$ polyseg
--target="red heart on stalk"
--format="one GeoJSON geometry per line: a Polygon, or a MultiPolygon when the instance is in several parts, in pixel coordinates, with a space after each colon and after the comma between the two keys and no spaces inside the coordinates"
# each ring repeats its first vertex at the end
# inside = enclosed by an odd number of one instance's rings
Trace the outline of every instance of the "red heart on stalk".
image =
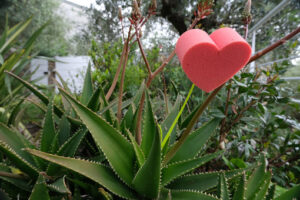
{"type": "Polygon", "coordinates": [[[249,60],[251,55],[251,47],[236,31],[230,28],[222,28],[215,31],[210,35],[203,31],[198,29],[193,29],[186,32],[178,39],[176,46],[176,53],[181,63],[183,70],[191,81],[198,87],[206,92],[210,92],[223,84],[236,74],[239,70],[245,66],[249,60]]]}

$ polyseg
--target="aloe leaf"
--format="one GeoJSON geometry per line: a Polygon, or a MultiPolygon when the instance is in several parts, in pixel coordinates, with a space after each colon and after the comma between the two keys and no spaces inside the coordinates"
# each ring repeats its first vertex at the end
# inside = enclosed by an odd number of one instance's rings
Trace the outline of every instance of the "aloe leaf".
{"type": "Polygon", "coordinates": [[[250,199],[253,198],[254,194],[257,193],[262,184],[263,184],[264,180],[263,178],[265,177],[266,171],[266,162],[264,157],[263,155],[260,159],[260,166],[256,169],[255,170],[251,175],[247,182],[246,187],[245,195],[246,199],[250,199]]]}
{"type": "Polygon", "coordinates": [[[61,145],[67,141],[70,136],[71,126],[66,116],[64,115],[63,115],[59,123],[58,139],[59,145],[61,145]]]}
{"type": "MultiPolygon", "coordinates": [[[[181,96],[178,96],[176,100],[172,109],[166,118],[161,124],[162,132],[162,138],[166,138],[165,137],[170,129],[172,125],[176,118],[180,108],[181,98],[181,96]]],[[[173,141],[173,137],[174,139],[177,138],[173,136],[176,136],[176,129],[175,126],[171,132],[171,137],[173,141]]]]}
{"type": "Polygon", "coordinates": [[[68,94],[60,88],[61,92],[72,105],[75,110],[83,122],[88,128],[96,143],[101,149],[104,153],[111,166],[122,180],[126,182],[129,186],[133,178],[133,165],[135,157],[133,147],[125,137],[99,116],[78,102],[68,94]]]}
{"type": "Polygon", "coordinates": [[[2,45],[0,49],[0,53],[2,53],[6,48],[8,46],[21,34],[30,23],[32,20],[32,18],[30,18],[28,19],[19,26],[18,27],[16,31],[14,31],[14,33],[7,38],[6,42],[2,45]]]}
{"type": "MultiPolygon", "coordinates": [[[[10,72],[7,71],[5,72],[19,81],[28,89],[35,95],[46,105],[48,105],[49,101],[48,97],[46,96],[37,89],[32,85],[28,82],[24,80],[18,76],[10,72]]],[[[54,111],[57,116],[60,117],[64,114],[63,113],[58,107],[54,105],[54,111]]]]}
{"type": "Polygon", "coordinates": [[[186,117],[180,125],[180,129],[182,129],[186,128],[188,124],[191,120],[197,111],[201,106],[203,104],[199,103],[201,104],[197,105],[197,107],[186,117]]]}
{"type": "MultiPolygon", "coordinates": [[[[60,74],[61,73],[56,72],[56,74],[60,81],[63,87],[66,91],[71,92],[70,88],[68,87],[68,83],[64,80],[60,74]]],[[[57,81],[56,83],[60,85],[59,81],[58,83],[57,81]]]]}
{"type": "Polygon", "coordinates": [[[163,140],[162,144],[162,148],[163,148],[170,136],[173,131],[173,130],[177,123],[187,103],[193,91],[195,85],[194,86],[194,83],[189,91],[188,95],[183,104],[180,110],[172,124],[166,135],[163,140]]]}
{"type": "Polygon", "coordinates": [[[64,157],[50,154],[35,150],[27,149],[30,153],[44,159],[49,161],[67,168],[80,174],[102,185],[112,192],[118,196],[129,199],[133,199],[135,196],[130,188],[124,184],[119,179],[110,168],[103,165],[99,163],[91,162],[85,160],[81,160],[72,158],[64,157]]]}
{"type": "Polygon", "coordinates": [[[233,196],[233,199],[231,200],[238,200],[245,199],[245,178],[246,180],[245,175],[244,173],[240,178],[240,180],[238,184],[237,188],[233,196]]]}
{"type": "Polygon", "coordinates": [[[200,191],[205,191],[218,185],[218,178],[220,173],[224,173],[226,179],[230,179],[248,171],[252,170],[255,167],[248,167],[250,168],[232,170],[223,172],[224,171],[218,172],[212,172],[196,174],[187,175],[177,178],[165,187],[172,189],[176,189],[181,190],[188,189],[200,191]]]}
{"type": "MultiPolygon", "coordinates": [[[[26,180],[13,178],[8,177],[0,176],[0,179],[10,183],[11,184],[23,190],[30,192],[31,190],[31,189],[28,184],[26,180]]],[[[11,173],[10,167],[5,165],[5,164],[0,163],[0,171],[3,172],[11,173]]]]}
{"type": "Polygon", "coordinates": [[[91,73],[91,65],[89,62],[87,69],[84,81],[83,89],[80,100],[82,104],[87,105],[89,103],[89,99],[92,97],[93,93],[93,87],[91,73]]]}
{"type": "Polygon", "coordinates": [[[218,192],[220,199],[225,200],[230,200],[229,195],[228,184],[226,179],[224,173],[221,173],[219,176],[218,191],[218,192]]]}
{"type": "Polygon", "coordinates": [[[43,130],[41,138],[41,148],[40,146],[41,151],[46,152],[52,152],[53,144],[56,134],[54,125],[53,112],[53,101],[51,100],[48,106],[44,121],[43,130]]]}
{"type": "Polygon", "coordinates": [[[34,32],[31,36],[26,42],[23,48],[23,49],[27,49],[31,48],[31,47],[38,37],[49,23],[50,22],[47,22],[34,32]]]}
{"type": "Polygon", "coordinates": [[[274,200],[292,200],[297,198],[300,197],[300,185],[297,185],[295,186],[282,194],[280,196],[275,198],[274,200]]]}
{"type": "Polygon", "coordinates": [[[255,194],[255,198],[253,199],[258,200],[265,199],[266,196],[268,191],[269,186],[271,181],[271,176],[272,178],[271,172],[267,172],[264,177],[263,179],[264,179],[263,183],[259,189],[259,191],[255,194]]]}
{"type": "Polygon", "coordinates": [[[98,111],[98,110],[100,106],[100,99],[101,91],[100,86],[93,94],[89,101],[87,105],[88,108],[95,112],[98,111]]]}
{"type": "Polygon", "coordinates": [[[223,151],[220,151],[215,153],[203,156],[199,158],[192,159],[174,163],[171,164],[166,166],[162,171],[162,185],[165,185],[169,183],[176,178],[193,170],[207,162],[215,158],[223,153],[223,151]]]}
{"type": "Polygon", "coordinates": [[[181,190],[177,191],[175,190],[171,190],[171,199],[174,200],[181,200],[185,199],[192,200],[219,200],[218,198],[208,194],[202,193],[197,191],[185,190],[181,190]]]}
{"type": "Polygon", "coordinates": [[[36,177],[38,174],[38,169],[34,166],[32,165],[24,159],[14,151],[6,144],[4,142],[0,141],[0,149],[14,164],[17,167],[25,173],[33,177],[36,177]]]}
{"type": "Polygon", "coordinates": [[[160,158],[161,150],[161,142],[160,138],[159,133],[154,131],[154,136],[151,148],[147,158],[145,162],[141,168],[139,169],[134,178],[132,183],[134,188],[135,188],[138,193],[149,198],[155,198],[158,196],[159,190],[160,181],[161,163],[161,156],[160,158]],[[146,180],[146,185],[145,183],[146,180]]]}
{"type": "Polygon", "coordinates": [[[50,198],[46,184],[44,177],[41,176],[43,175],[39,175],[38,180],[37,180],[32,192],[29,198],[29,200],[40,200],[42,196],[43,200],[50,200],[50,198]]]}
{"type": "Polygon", "coordinates": [[[50,184],[47,185],[48,188],[54,191],[65,194],[71,194],[70,190],[69,189],[66,184],[65,176],[64,176],[60,178],[55,181],[54,183],[50,184]]]}
{"type": "Polygon", "coordinates": [[[20,108],[21,104],[25,101],[24,100],[23,98],[22,101],[21,99],[17,105],[16,105],[11,113],[7,123],[8,127],[9,126],[14,124],[17,116],[20,110],[20,108]]]}
{"type": "Polygon", "coordinates": [[[130,132],[131,131],[126,130],[127,133],[134,148],[134,149],[137,159],[139,167],[140,167],[144,164],[145,160],[145,157],[143,152],[141,148],[137,143],[134,137],[130,132]]]}
{"type": "Polygon", "coordinates": [[[144,113],[142,134],[142,138],[141,147],[144,153],[146,158],[147,158],[149,153],[151,150],[153,143],[153,141],[157,133],[157,130],[153,112],[152,109],[150,100],[148,95],[146,95],[146,105],[144,113]]]}
{"type": "MultiPolygon", "coordinates": [[[[63,144],[57,152],[56,154],[61,156],[72,157],[74,156],[81,142],[85,136],[87,132],[87,129],[85,128],[83,129],[81,129],[78,131],[63,144]]],[[[49,176],[58,174],[59,169],[59,166],[52,163],[48,165],[47,173],[49,176]]]]}
{"type": "Polygon", "coordinates": [[[122,121],[121,123],[121,127],[125,130],[127,128],[132,132],[133,132],[132,127],[131,129],[133,123],[134,117],[135,108],[134,104],[131,104],[128,109],[124,116],[122,121]]]}
{"type": "Polygon", "coordinates": [[[193,158],[198,154],[203,147],[204,145],[212,135],[219,124],[220,120],[218,119],[214,119],[209,122],[205,124],[201,127],[189,135],[184,144],[181,145],[181,146],[170,162],[171,163],[193,158]]]}
{"type": "MultiPolygon", "coordinates": [[[[104,116],[105,120],[111,124],[113,124],[116,118],[115,117],[112,113],[111,109],[109,108],[105,109],[104,110],[106,111],[101,110],[100,113],[100,114],[104,116]]],[[[101,102],[104,107],[107,107],[109,105],[105,97],[105,96],[104,92],[102,88],[100,88],[101,92],[100,97],[101,97],[101,101],[103,102],[101,102]]]]}
{"type": "Polygon", "coordinates": [[[12,160],[17,167],[30,175],[36,176],[37,175],[36,162],[32,156],[26,152],[25,152],[21,149],[26,148],[35,148],[33,145],[28,142],[24,136],[20,134],[13,131],[6,126],[4,124],[0,123],[0,147],[2,150],[6,155],[8,157],[12,160]]]}
{"type": "Polygon", "coordinates": [[[276,185],[274,184],[272,184],[268,191],[268,193],[265,199],[266,200],[273,200],[275,195],[275,191],[276,185]]]}

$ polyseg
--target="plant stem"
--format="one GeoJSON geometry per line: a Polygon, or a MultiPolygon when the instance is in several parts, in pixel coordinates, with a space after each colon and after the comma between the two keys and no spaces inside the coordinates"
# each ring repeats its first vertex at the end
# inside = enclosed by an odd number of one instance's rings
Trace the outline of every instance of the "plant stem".
{"type": "Polygon", "coordinates": [[[115,75],[111,86],[105,97],[107,101],[108,101],[112,94],[116,86],[118,79],[122,66],[125,54],[126,49],[124,44],[123,48],[122,53],[120,60],[119,65],[118,67],[115,75]]]}
{"type": "Polygon", "coordinates": [[[168,152],[165,157],[163,161],[163,165],[167,164],[172,158],[176,153],[179,149],[180,147],[185,141],[189,135],[194,126],[198,120],[198,119],[203,112],[207,107],[224,85],[224,84],[220,86],[211,93],[210,94],[203,104],[199,108],[187,126],[187,127],[183,133],[180,138],[172,148],[168,152]]]}
{"type": "Polygon", "coordinates": [[[24,179],[27,177],[20,175],[11,173],[2,171],[0,171],[0,176],[5,177],[19,179],[24,179]]]}
{"type": "Polygon", "coordinates": [[[136,39],[138,43],[138,45],[142,55],[144,61],[147,69],[148,71],[149,76],[152,76],[152,73],[151,68],[145,53],[141,43],[137,27],[136,25],[136,39]]]}
{"type": "Polygon", "coordinates": [[[119,93],[118,102],[118,107],[117,116],[119,124],[121,123],[122,115],[122,105],[123,89],[125,76],[125,72],[128,59],[129,51],[129,40],[131,32],[132,25],[129,29],[128,37],[125,44],[125,59],[123,65],[122,73],[120,83],[119,93]]]}
{"type": "Polygon", "coordinates": [[[294,30],[294,31],[287,35],[283,38],[273,44],[261,51],[252,56],[249,61],[248,64],[258,59],[274,49],[283,44],[294,36],[298,34],[300,31],[300,27],[298,27],[298,28],[294,30]]]}

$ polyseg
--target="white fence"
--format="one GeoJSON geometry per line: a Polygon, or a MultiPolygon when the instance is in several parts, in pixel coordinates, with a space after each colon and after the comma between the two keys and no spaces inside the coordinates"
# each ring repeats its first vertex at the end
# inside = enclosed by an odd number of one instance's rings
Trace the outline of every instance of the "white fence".
{"type": "MultiPolygon", "coordinates": [[[[59,74],[63,79],[63,80],[67,82],[70,89],[74,92],[76,92],[81,91],[83,83],[84,77],[85,72],[87,67],[90,60],[89,56],[69,56],[65,57],[55,57],[55,60],[57,60],[56,65],[55,72],[59,74]]],[[[41,78],[41,80],[37,81],[37,84],[42,85],[48,85],[48,61],[44,59],[33,59],[31,63],[31,71],[35,70],[38,66],[38,70],[33,74],[32,79],[33,80],[41,78]]],[[[58,77],[56,75],[56,80],[60,82],[58,77]]]]}

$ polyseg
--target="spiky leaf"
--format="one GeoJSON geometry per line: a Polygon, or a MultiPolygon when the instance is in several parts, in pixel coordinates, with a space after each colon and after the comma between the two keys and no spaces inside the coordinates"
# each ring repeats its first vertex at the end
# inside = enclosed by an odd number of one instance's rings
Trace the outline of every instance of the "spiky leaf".
{"type": "Polygon", "coordinates": [[[268,193],[265,199],[267,200],[271,200],[274,199],[276,185],[274,184],[272,184],[268,191],[268,193]]]}
{"type": "Polygon", "coordinates": [[[87,69],[84,81],[83,89],[80,100],[82,104],[86,105],[90,102],[89,101],[93,94],[93,87],[91,73],[91,65],[89,62],[87,69]]]}
{"type": "Polygon", "coordinates": [[[185,142],[184,143],[179,149],[172,159],[171,159],[170,163],[184,160],[194,158],[200,151],[203,147],[203,146],[212,135],[214,132],[219,123],[219,119],[214,119],[209,122],[205,124],[201,127],[189,135],[185,142]]]}
{"type": "MultiPolygon", "coordinates": [[[[48,97],[46,96],[37,89],[32,85],[28,82],[24,80],[18,76],[10,72],[5,72],[16,79],[20,82],[35,95],[46,105],[48,105],[49,101],[48,97]]],[[[63,112],[56,106],[54,106],[54,111],[57,116],[61,117],[63,114],[63,112]]]]}
{"type": "Polygon", "coordinates": [[[258,168],[253,172],[247,182],[246,187],[245,195],[246,199],[250,199],[253,198],[255,193],[257,193],[262,184],[263,184],[264,180],[263,178],[265,177],[266,171],[266,164],[264,156],[263,155],[260,159],[260,164],[258,168]]]}
{"type": "Polygon", "coordinates": [[[255,195],[254,199],[257,200],[265,199],[266,195],[268,191],[269,186],[271,181],[271,176],[272,178],[271,172],[267,172],[263,178],[264,180],[260,188],[259,189],[259,190],[255,195]]]}
{"type": "MultiPolygon", "coordinates": [[[[181,96],[178,96],[171,111],[166,118],[162,123],[161,126],[163,135],[162,133],[162,138],[166,138],[165,137],[172,125],[174,121],[175,120],[180,108],[181,98],[181,96]]],[[[171,138],[171,145],[174,142],[176,134],[176,128],[174,128],[171,133],[170,140],[171,138]]]]}
{"type": "Polygon", "coordinates": [[[144,154],[141,148],[137,143],[135,139],[131,133],[128,130],[126,131],[134,148],[134,149],[138,163],[139,167],[140,167],[144,164],[145,158],[144,154]]]}
{"type": "Polygon", "coordinates": [[[168,165],[162,170],[162,185],[166,185],[167,184],[171,181],[180,176],[187,173],[209,161],[215,158],[223,153],[224,152],[220,151],[215,153],[206,155],[199,158],[192,159],[179,162],[168,165]]]}
{"type": "MultiPolygon", "coordinates": [[[[194,174],[188,175],[177,178],[168,185],[167,184],[167,188],[183,190],[181,189],[190,189],[200,191],[206,191],[206,190],[211,188],[217,186],[218,182],[218,177],[221,172],[208,172],[210,173],[206,173],[194,174]]],[[[250,168],[242,169],[238,169],[224,172],[226,179],[230,179],[241,174],[251,170],[255,167],[248,167],[250,168]]]]}
{"type": "MultiPolygon", "coordinates": [[[[1,179],[7,182],[8,182],[13,185],[23,190],[27,191],[31,191],[31,189],[26,180],[13,178],[2,176],[0,176],[0,180],[1,179]]],[[[11,173],[10,167],[5,165],[6,164],[0,163],[0,171],[2,172],[11,173]]]]}
{"type": "Polygon", "coordinates": [[[122,180],[126,182],[129,186],[130,185],[134,175],[133,176],[134,150],[132,146],[127,139],[123,136],[115,129],[98,115],[79,103],[72,97],[60,88],[61,92],[65,97],[72,105],[83,122],[88,128],[96,143],[101,149],[104,153],[111,166],[122,180]]]}
{"type": "Polygon", "coordinates": [[[240,178],[240,180],[238,184],[237,188],[233,196],[233,200],[241,200],[245,199],[245,174],[243,174],[240,178]]]}
{"type": "Polygon", "coordinates": [[[135,177],[134,176],[133,185],[134,187],[140,194],[149,198],[155,198],[158,196],[160,181],[161,158],[160,156],[161,152],[161,142],[160,137],[158,132],[156,131],[153,139],[152,146],[149,153],[147,158],[144,164],[138,171],[135,177]]]}
{"type": "Polygon", "coordinates": [[[41,148],[40,146],[41,151],[46,152],[52,152],[53,144],[55,138],[57,139],[54,125],[53,112],[53,101],[50,101],[50,102],[48,106],[44,121],[43,130],[41,140],[41,148]]]}
{"type": "Polygon", "coordinates": [[[32,192],[29,198],[29,200],[40,200],[42,196],[43,200],[50,200],[50,198],[47,187],[45,181],[44,177],[41,176],[43,175],[39,175],[39,176],[38,180],[37,180],[32,192]]]}
{"type": "Polygon", "coordinates": [[[228,184],[225,177],[224,173],[221,173],[219,176],[218,192],[219,198],[223,200],[230,200],[229,195],[228,184]]]}
{"type": "Polygon", "coordinates": [[[146,104],[144,116],[143,123],[142,140],[141,147],[144,153],[146,158],[147,158],[153,144],[153,141],[157,134],[158,134],[154,117],[149,96],[147,94],[146,100],[146,104]]]}
{"type": "Polygon", "coordinates": [[[49,161],[67,168],[85,176],[98,183],[102,185],[115,194],[121,197],[126,198],[134,198],[135,196],[129,187],[122,183],[110,168],[103,165],[99,163],[90,162],[88,161],[71,158],[54,155],[35,150],[27,149],[32,154],[49,161]]]}
{"type": "Polygon", "coordinates": [[[99,86],[96,91],[95,91],[90,99],[88,104],[87,105],[88,108],[95,112],[99,109],[100,103],[101,88],[99,86]]]}
{"type": "Polygon", "coordinates": [[[28,142],[24,136],[18,133],[13,131],[6,126],[4,124],[0,123],[0,147],[1,149],[10,160],[14,162],[15,166],[27,173],[33,177],[37,175],[37,163],[35,159],[29,154],[28,153],[23,151],[22,149],[25,148],[29,147],[30,148],[34,148],[34,146],[28,142]]]}
{"type": "Polygon", "coordinates": [[[69,189],[66,184],[65,176],[64,176],[60,178],[55,181],[54,183],[47,185],[49,189],[53,190],[60,193],[67,194],[71,194],[70,190],[69,189]]]}
{"type": "Polygon", "coordinates": [[[298,198],[299,196],[300,198],[300,185],[296,185],[298,186],[295,186],[279,196],[280,197],[277,197],[273,200],[293,200],[298,198]]]}
{"type": "MultiPolygon", "coordinates": [[[[63,144],[57,152],[56,154],[61,156],[72,157],[74,156],[82,140],[86,134],[87,132],[86,127],[85,129],[81,129],[75,133],[72,137],[63,144]]],[[[52,175],[58,175],[59,169],[61,167],[55,164],[52,163],[48,165],[47,174],[51,176],[52,175]]]]}
{"type": "Polygon", "coordinates": [[[170,195],[172,200],[181,200],[185,199],[192,200],[219,200],[218,198],[213,196],[196,191],[188,190],[176,191],[171,190],[171,195],[170,195]]]}
{"type": "Polygon", "coordinates": [[[60,146],[67,141],[70,136],[71,126],[66,116],[64,115],[63,115],[59,123],[58,140],[60,146]]]}

